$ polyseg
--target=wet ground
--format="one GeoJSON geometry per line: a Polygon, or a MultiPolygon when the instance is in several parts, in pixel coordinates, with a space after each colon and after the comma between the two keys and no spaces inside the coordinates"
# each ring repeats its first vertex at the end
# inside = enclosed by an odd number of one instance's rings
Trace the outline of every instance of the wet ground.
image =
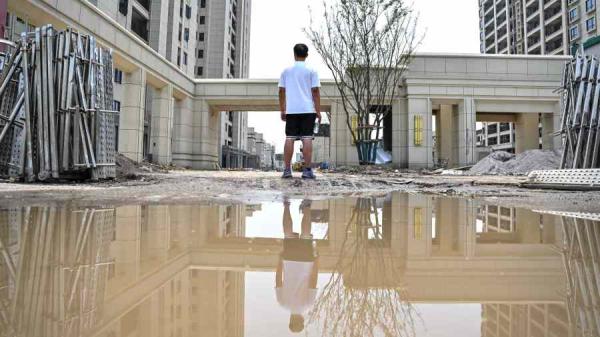
{"type": "Polygon", "coordinates": [[[310,198],[285,194],[255,202],[226,201],[152,201],[136,199],[131,203],[69,199],[22,199],[20,203],[3,201],[0,211],[0,336],[32,337],[67,336],[229,336],[264,337],[293,335],[318,336],[599,336],[600,270],[600,214],[502,206],[477,198],[401,192],[376,192],[360,195],[310,198]]]}

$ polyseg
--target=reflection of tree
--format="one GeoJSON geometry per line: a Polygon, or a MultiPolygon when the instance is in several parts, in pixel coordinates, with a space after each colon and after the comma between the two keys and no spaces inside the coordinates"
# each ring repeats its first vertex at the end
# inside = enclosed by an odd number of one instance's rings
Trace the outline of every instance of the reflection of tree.
{"type": "Polygon", "coordinates": [[[377,211],[374,198],[358,198],[352,212],[351,218],[346,227],[346,232],[340,252],[340,257],[328,282],[320,294],[309,317],[309,324],[318,324],[324,336],[414,336],[414,320],[416,313],[413,307],[405,300],[405,290],[401,287],[399,267],[382,234],[378,228],[382,222],[377,211]]]}

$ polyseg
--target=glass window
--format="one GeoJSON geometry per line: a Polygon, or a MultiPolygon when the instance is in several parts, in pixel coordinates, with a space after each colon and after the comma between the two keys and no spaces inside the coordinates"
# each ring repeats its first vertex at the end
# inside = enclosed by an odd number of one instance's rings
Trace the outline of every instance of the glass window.
{"type": "Polygon", "coordinates": [[[180,66],[181,62],[180,63],[181,53],[181,48],[178,48],[177,57],[177,65],[180,66]]]}
{"type": "Polygon", "coordinates": [[[198,22],[202,25],[205,24],[205,16],[200,16],[200,22],[198,22]]]}
{"type": "Polygon", "coordinates": [[[588,12],[594,9],[595,9],[596,1],[597,0],[586,0],[585,7],[586,5],[586,12],[588,12]]]}
{"type": "Polygon", "coordinates": [[[592,17],[586,20],[586,28],[588,32],[596,29],[596,17],[592,17]]]}
{"type": "Polygon", "coordinates": [[[188,56],[186,52],[184,52],[183,55],[183,64],[186,65],[187,65],[188,61],[186,60],[188,60],[188,56]]]}
{"type": "Polygon", "coordinates": [[[186,42],[189,41],[189,28],[185,28],[184,35],[184,39],[186,42]]]}
{"type": "Polygon", "coordinates": [[[577,19],[578,15],[578,8],[576,7],[569,10],[569,21],[571,22],[577,19]]]}
{"type": "Polygon", "coordinates": [[[204,41],[205,39],[205,33],[200,33],[199,36],[199,41],[204,41]]]}
{"type": "Polygon", "coordinates": [[[198,58],[200,59],[204,58],[204,51],[205,50],[201,49],[199,50],[198,51],[198,58]]]}
{"type": "Polygon", "coordinates": [[[200,5],[201,8],[205,8],[206,6],[206,0],[201,0],[200,5]]]}
{"type": "Polygon", "coordinates": [[[191,18],[191,14],[192,10],[191,6],[187,5],[186,6],[186,10],[185,8],[186,14],[186,18],[189,19],[191,18]]]}
{"type": "Polygon", "coordinates": [[[180,22],[179,26],[178,35],[178,40],[181,41],[182,39],[182,25],[180,22]]]}
{"type": "Polygon", "coordinates": [[[578,26],[572,26],[570,29],[570,37],[572,40],[575,39],[579,38],[579,30],[578,26]]]}
{"type": "Polygon", "coordinates": [[[114,70],[114,82],[120,84],[122,83],[122,78],[123,74],[122,71],[116,68],[114,70]]]}

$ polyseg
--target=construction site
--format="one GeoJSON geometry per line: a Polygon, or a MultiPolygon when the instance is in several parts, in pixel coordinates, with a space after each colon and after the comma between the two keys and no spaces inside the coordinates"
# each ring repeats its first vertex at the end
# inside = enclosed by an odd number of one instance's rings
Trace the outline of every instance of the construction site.
{"type": "MultiPolygon", "coordinates": [[[[582,47],[570,54],[534,55],[416,53],[404,73],[399,93],[390,100],[373,165],[361,165],[352,132],[363,126],[347,117],[340,91],[334,79],[321,79],[321,110],[328,120],[314,136],[313,165],[318,179],[281,179],[284,158],[259,130],[247,125],[247,114],[279,111],[278,79],[248,79],[247,54],[250,1],[162,1],[0,0],[0,16],[7,15],[4,39],[0,39],[0,337],[287,336],[301,331],[307,336],[456,336],[523,336],[600,337],[600,57],[582,47]],[[215,66],[208,46],[217,38],[229,41],[229,47],[215,58],[228,64],[215,66]],[[287,293],[291,273],[307,279],[293,286],[307,288],[287,293]],[[222,19],[210,21],[222,9],[231,35],[223,37],[222,19]],[[304,262],[305,275],[289,266],[304,262]]],[[[484,0],[479,3],[485,20],[505,2],[484,0]]],[[[540,1],[542,8],[555,10],[555,1],[540,1]]],[[[301,169],[303,158],[299,153],[295,165],[301,169]]],[[[483,40],[491,39],[485,23],[483,40]]]]}

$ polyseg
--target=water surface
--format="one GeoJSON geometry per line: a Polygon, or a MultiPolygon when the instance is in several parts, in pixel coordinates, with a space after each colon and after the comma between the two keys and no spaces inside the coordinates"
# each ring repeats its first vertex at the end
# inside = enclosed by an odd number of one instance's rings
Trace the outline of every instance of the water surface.
{"type": "Polygon", "coordinates": [[[352,197],[310,201],[301,199],[241,205],[164,205],[160,204],[83,208],[68,204],[0,209],[0,337],[93,336],[108,337],[155,336],[232,336],[261,337],[294,335],[321,336],[600,336],[600,273],[600,225],[597,214],[555,213],[486,204],[478,200],[395,193],[379,197],[352,197]]]}

